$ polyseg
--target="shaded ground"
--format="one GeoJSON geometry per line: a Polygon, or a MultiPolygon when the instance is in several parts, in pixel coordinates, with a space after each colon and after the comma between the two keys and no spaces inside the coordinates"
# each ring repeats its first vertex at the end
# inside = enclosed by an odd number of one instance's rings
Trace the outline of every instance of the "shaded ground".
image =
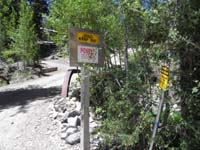
{"type": "Polygon", "coordinates": [[[50,97],[58,93],[59,89],[57,88],[49,88],[47,89],[34,89],[24,90],[22,89],[14,91],[10,91],[2,93],[0,93],[0,121],[1,119],[0,126],[0,150],[60,150],[60,139],[57,133],[57,126],[52,122],[48,116],[48,109],[50,97]]]}
{"type": "Polygon", "coordinates": [[[27,105],[35,100],[43,100],[47,98],[49,98],[58,94],[59,94],[61,89],[57,87],[43,88],[38,88],[34,87],[36,88],[24,89],[19,89],[12,91],[8,91],[0,92],[0,111],[2,111],[2,109],[7,109],[11,107],[20,106],[22,109],[26,107],[26,105],[27,105]]]}

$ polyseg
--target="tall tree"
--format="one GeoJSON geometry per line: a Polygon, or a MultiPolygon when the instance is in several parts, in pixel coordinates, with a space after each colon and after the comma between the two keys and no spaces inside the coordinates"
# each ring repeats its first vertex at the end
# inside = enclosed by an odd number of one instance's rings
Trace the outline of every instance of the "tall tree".
{"type": "Polygon", "coordinates": [[[35,25],[35,30],[39,39],[40,39],[44,38],[42,37],[43,35],[43,31],[39,28],[43,27],[43,23],[44,21],[42,15],[44,14],[48,14],[48,5],[46,0],[29,0],[31,6],[33,10],[33,21],[35,25]]]}
{"type": "Polygon", "coordinates": [[[34,31],[34,25],[32,21],[33,13],[33,12],[30,6],[26,4],[27,3],[22,0],[20,2],[20,9],[19,16],[20,14],[19,23],[15,34],[13,34],[12,39],[13,41],[11,45],[11,49],[16,52],[17,57],[24,63],[24,66],[29,65],[35,63],[38,59],[38,51],[37,44],[36,39],[37,41],[36,35],[34,31]]]}
{"type": "Polygon", "coordinates": [[[67,36],[68,28],[70,27],[85,28],[95,30],[103,34],[104,41],[107,57],[112,50],[113,53],[116,49],[118,50],[122,47],[123,43],[123,42],[121,38],[123,35],[121,28],[122,26],[120,21],[120,17],[117,17],[117,8],[112,1],[108,0],[89,0],[81,1],[61,0],[55,0],[51,5],[50,10],[50,14],[46,17],[47,23],[47,27],[55,30],[57,33],[51,36],[51,37],[59,47],[67,45],[67,36]]]}
{"type": "Polygon", "coordinates": [[[19,16],[17,12],[18,11],[18,7],[19,1],[17,0],[10,0],[6,1],[0,1],[0,19],[1,37],[1,51],[0,53],[3,55],[0,55],[6,59],[11,56],[13,52],[9,52],[8,50],[10,49],[11,37],[12,33],[14,33],[18,22],[18,16],[19,16]]]}
{"type": "Polygon", "coordinates": [[[200,4],[198,0],[184,0],[182,4],[179,1],[178,9],[179,13],[178,22],[178,29],[180,33],[180,42],[178,46],[180,57],[180,66],[181,72],[180,83],[183,94],[181,98],[182,114],[183,117],[186,122],[186,126],[182,132],[182,136],[187,146],[188,149],[198,149],[200,146],[200,142],[199,138],[200,134],[200,125],[199,121],[200,115],[199,111],[200,107],[200,99],[199,88],[198,84],[200,80],[200,41],[199,43],[200,35],[200,4]],[[197,91],[191,91],[195,87],[197,91]]]}
{"type": "Polygon", "coordinates": [[[0,53],[3,51],[4,47],[4,35],[1,21],[1,17],[0,20],[0,53]]]}

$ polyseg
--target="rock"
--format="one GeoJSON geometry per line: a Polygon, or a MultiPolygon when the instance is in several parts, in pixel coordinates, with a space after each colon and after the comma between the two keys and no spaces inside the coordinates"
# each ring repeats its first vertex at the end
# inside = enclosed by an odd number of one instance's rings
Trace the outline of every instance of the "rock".
{"type": "Polygon", "coordinates": [[[67,130],[68,126],[68,124],[66,123],[62,123],[61,126],[61,132],[65,132],[67,130]]]}
{"type": "Polygon", "coordinates": [[[77,126],[80,126],[81,125],[81,121],[80,117],[78,117],[77,124],[77,126]]]}
{"type": "Polygon", "coordinates": [[[67,137],[66,142],[71,145],[76,145],[74,144],[80,143],[80,132],[75,132],[77,133],[72,134],[67,137]]]}
{"type": "Polygon", "coordinates": [[[58,114],[59,113],[54,111],[52,115],[52,118],[55,119],[57,118],[58,114]]]}
{"type": "Polygon", "coordinates": [[[61,133],[61,139],[66,139],[68,135],[66,132],[62,132],[64,133],[61,133]]]}
{"type": "Polygon", "coordinates": [[[95,136],[94,138],[90,140],[91,146],[91,150],[97,150],[98,149],[99,150],[100,149],[100,145],[103,143],[103,139],[97,135],[96,134],[96,138],[95,136]]]}
{"type": "Polygon", "coordinates": [[[58,113],[59,108],[59,105],[55,104],[57,105],[54,105],[55,112],[56,110],[58,113]]]}
{"type": "Polygon", "coordinates": [[[67,136],[68,136],[77,132],[79,130],[75,127],[69,127],[66,131],[67,136]]]}
{"type": "Polygon", "coordinates": [[[76,127],[78,122],[78,116],[74,116],[76,117],[70,117],[68,118],[68,122],[69,126],[73,126],[76,127]]]}
{"type": "Polygon", "coordinates": [[[94,132],[97,127],[98,127],[97,123],[93,121],[94,122],[91,122],[89,126],[90,126],[90,133],[94,132]]]}
{"type": "Polygon", "coordinates": [[[68,117],[71,117],[80,116],[80,112],[75,110],[71,112],[68,114],[68,117]]]}
{"type": "Polygon", "coordinates": [[[76,97],[72,97],[70,100],[74,102],[78,100],[77,99],[76,97]]]}
{"type": "Polygon", "coordinates": [[[91,123],[95,121],[93,119],[90,115],[89,120],[90,124],[91,123]]]}
{"type": "Polygon", "coordinates": [[[60,131],[61,135],[63,133],[66,133],[67,128],[62,128],[60,131]]]}
{"type": "Polygon", "coordinates": [[[67,111],[70,112],[74,110],[75,110],[76,106],[74,102],[68,101],[66,104],[67,111]]]}
{"type": "Polygon", "coordinates": [[[62,117],[61,120],[62,123],[67,123],[68,121],[67,122],[69,114],[68,112],[65,112],[62,117]]]}
{"type": "Polygon", "coordinates": [[[77,111],[81,111],[81,103],[80,102],[76,102],[76,106],[75,110],[77,111]]]}
{"type": "Polygon", "coordinates": [[[57,60],[58,58],[58,56],[57,55],[53,55],[48,57],[50,58],[49,59],[57,60]]]}
{"type": "Polygon", "coordinates": [[[90,123],[90,127],[93,128],[97,128],[98,126],[98,124],[97,123],[93,121],[93,122],[90,123]]]}
{"type": "Polygon", "coordinates": [[[70,98],[75,97],[76,97],[76,100],[80,101],[80,88],[77,88],[73,90],[72,93],[69,94],[71,94],[70,97],[70,98]]]}
{"type": "Polygon", "coordinates": [[[48,131],[44,134],[49,135],[53,132],[49,130],[50,131],[48,131]]]}
{"type": "Polygon", "coordinates": [[[54,107],[53,103],[50,103],[48,107],[49,111],[54,111],[54,107]]]}

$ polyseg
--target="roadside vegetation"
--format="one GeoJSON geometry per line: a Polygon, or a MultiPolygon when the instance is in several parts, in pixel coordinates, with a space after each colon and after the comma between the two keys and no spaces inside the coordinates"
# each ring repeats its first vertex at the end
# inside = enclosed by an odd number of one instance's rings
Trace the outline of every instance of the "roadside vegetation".
{"type": "Polygon", "coordinates": [[[159,86],[158,88],[160,69],[162,64],[167,64],[170,69],[170,76],[168,88],[165,92],[165,99],[159,127],[155,142],[154,148],[157,150],[169,149],[196,150],[200,147],[200,124],[199,120],[200,116],[200,95],[199,91],[200,85],[200,45],[199,41],[200,37],[200,4],[198,0],[119,0],[79,0],[75,1],[69,0],[54,0],[47,5],[46,1],[36,0],[31,0],[26,3],[23,0],[19,1],[8,0],[6,1],[0,1],[0,60],[8,63],[23,62],[23,67],[38,64],[41,53],[38,46],[37,41],[43,39],[47,39],[54,42],[59,52],[68,48],[68,29],[71,27],[84,28],[94,30],[102,34],[106,58],[104,67],[100,68],[93,68],[95,76],[91,78],[91,102],[97,117],[101,119],[102,123],[101,133],[105,140],[104,146],[110,149],[121,149],[119,150],[134,149],[143,150],[149,147],[156,110],[160,95],[159,86]],[[39,27],[47,29],[45,34],[41,31],[39,27]]]}

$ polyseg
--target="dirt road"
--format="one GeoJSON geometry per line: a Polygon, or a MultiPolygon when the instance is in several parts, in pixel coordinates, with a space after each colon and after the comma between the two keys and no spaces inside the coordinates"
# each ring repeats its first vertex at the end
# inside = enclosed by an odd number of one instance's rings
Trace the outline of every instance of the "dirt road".
{"type": "Polygon", "coordinates": [[[3,87],[0,88],[0,150],[61,150],[61,142],[60,138],[58,134],[58,125],[49,118],[48,113],[49,112],[48,107],[51,101],[52,97],[59,94],[65,73],[65,71],[68,66],[64,64],[60,65],[53,62],[50,64],[58,67],[58,71],[50,74],[47,76],[38,79],[16,84],[3,87]]]}

